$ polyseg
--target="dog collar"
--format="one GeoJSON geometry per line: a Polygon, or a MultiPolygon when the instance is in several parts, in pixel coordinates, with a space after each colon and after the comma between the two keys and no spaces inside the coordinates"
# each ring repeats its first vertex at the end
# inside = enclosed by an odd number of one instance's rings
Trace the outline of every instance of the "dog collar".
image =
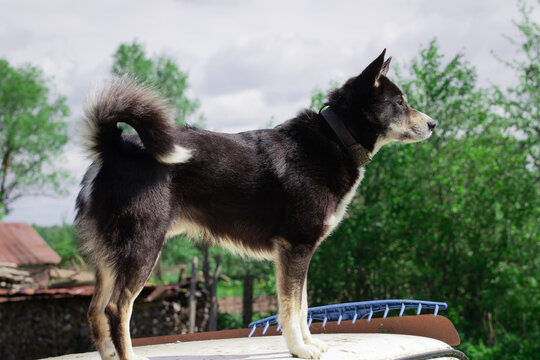
{"type": "Polygon", "coordinates": [[[356,141],[344,124],[340,117],[336,114],[334,110],[328,106],[324,106],[319,112],[323,117],[339,139],[343,145],[351,155],[360,168],[370,163],[372,159],[369,151],[356,141]]]}

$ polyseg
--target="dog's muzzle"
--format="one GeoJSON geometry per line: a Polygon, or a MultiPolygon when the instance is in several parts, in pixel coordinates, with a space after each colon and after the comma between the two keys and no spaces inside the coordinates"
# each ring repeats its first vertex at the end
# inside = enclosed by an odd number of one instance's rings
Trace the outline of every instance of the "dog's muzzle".
{"type": "Polygon", "coordinates": [[[426,123],[430,131],[433,131],[434,129],[438,124],[439,123],[435,120],[434,120],[429,116],[421,112],[420,113],[422,117],[426,123]]]}

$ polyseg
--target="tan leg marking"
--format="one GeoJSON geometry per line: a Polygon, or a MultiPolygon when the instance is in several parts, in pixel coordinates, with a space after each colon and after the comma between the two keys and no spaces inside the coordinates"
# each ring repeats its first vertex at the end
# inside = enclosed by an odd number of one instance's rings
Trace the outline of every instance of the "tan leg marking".
{"type": "Polygon", "coordinates": [[[110,330],[108,320],[105,314],[105,309],[111,297],[114,284],[114,277],[111,271],[106,266],[101,266],[96,273],[96,284],[94,294],[89,308],[88,315],[92,336],[95,342],[100,355],[103,360],[116,360],[118,359],[115,348],[110,337],[110,330]]]}
{"type": "Polygon", "coordinates": [[[284,259],[277,255],[275,264],[279,309],[279,320],[283,333],[284,337],[290,353],[300,358],[309,359],[320,359],[321,353],[316,347],[310,344],[305,344],[303,340],[302,331],[300,326],[301,318],[301,279],[296,279],[286,272],[286,266],[282,263],[284,259]]]}
{"type": "Polygon", "coordinates": [[[328,345],[322,341],[317,339],[313,338],[309,330],[307,322],[308,309],[307,290],[307,276],[304,282],[302,293],[301,305],[300,326],[303,340],[305,344],[309,344],[315,346],[319,351],[324,352],[328,352],[328,345]]]}
{"type": "Polygon", "coordinates": [[[120,289],[114,289],[113,296],[107,306],[105,311],[109,319],[111,330],[111,334],[119,359],[121,360],[144,359],[135,355],[131,343],[130,331],[129,326],[134,301],[142,289],[142,288],[137,289],[137,293],[132,293],[128,288],[120,289]]]}

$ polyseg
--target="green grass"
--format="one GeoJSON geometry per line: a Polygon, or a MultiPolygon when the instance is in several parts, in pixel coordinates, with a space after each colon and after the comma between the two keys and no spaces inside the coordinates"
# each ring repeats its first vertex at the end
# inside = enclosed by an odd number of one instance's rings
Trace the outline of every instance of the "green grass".
{"type": "Polygon", "coordinates": [[[228,297],[235,298],[243,296],[243,285],[241,280],[232,279],[229,281],[225,281],[223,280],[218,282],[217,295],[218,298],[224,297],[228,297]]]}

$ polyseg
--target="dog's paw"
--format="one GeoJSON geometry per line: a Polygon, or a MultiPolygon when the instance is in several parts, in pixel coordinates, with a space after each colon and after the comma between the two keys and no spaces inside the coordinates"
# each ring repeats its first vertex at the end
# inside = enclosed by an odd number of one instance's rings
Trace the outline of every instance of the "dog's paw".
{"type": "Polygon", "coordinates": [[[101,359],[106,360],[119,360],[119,358],[114,348],[112,349],[107,349],[104,354],[101,355],[101,359]]]}
{"type": "Polygon", "coordinates": [[[299,358],[306,359],[320,359],[321,357],[321,351],[317,349],[317,347],[311,344],[305,345],[307,344],[299,344],[294,347],[295,348],[290,349],[291,354],[299,358]]]}
{"type": "Polygon", "coordinates": [[[109,351],[106,356],[102,356],[102,359],[109,360],[117,360],[119,359],[117,355],[116,351],[112,350],[114,351],[109,351]]]}
{"type": "Polygon", "coordinates": [[[313,338],[311,338],[309,342],[307,344],[313,345],[316,348],[321,352],[324,353],[324,352],[328,352],[329,347],[328,346],[326,343],[320,340],[313,338]]]}

